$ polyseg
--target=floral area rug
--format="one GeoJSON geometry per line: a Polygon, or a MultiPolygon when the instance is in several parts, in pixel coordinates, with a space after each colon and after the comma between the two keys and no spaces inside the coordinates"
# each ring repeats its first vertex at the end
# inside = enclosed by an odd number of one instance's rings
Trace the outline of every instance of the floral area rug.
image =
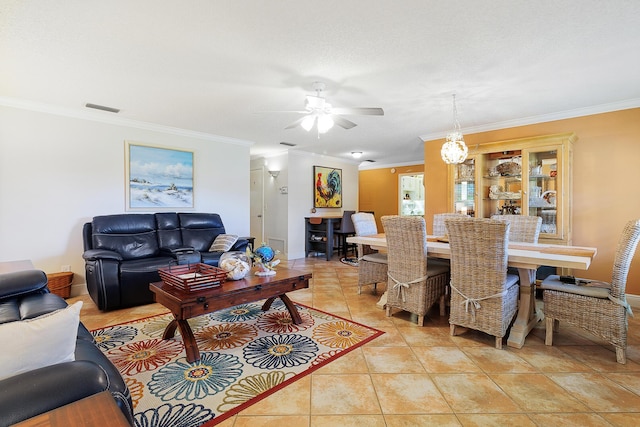
{"type": "Polygon", "coordinates": [[[162,340],[164,329],[173,317],[170,313],[92,331],[93,336],[101,349],[121,372],[131,392],[134,405],[135,426],[144,427],[182,427],[213,426],[243,409],[384,333],[383,332],[339,317],[297,304],[303,323],[294,325],[284,304],[277,298],[266,313],[261,310],[263,301],[241,305],[188,320],[197,341],[201,360],[193,363],[187,363],[184,347],[178,330],[174,339],[162,340]]]}

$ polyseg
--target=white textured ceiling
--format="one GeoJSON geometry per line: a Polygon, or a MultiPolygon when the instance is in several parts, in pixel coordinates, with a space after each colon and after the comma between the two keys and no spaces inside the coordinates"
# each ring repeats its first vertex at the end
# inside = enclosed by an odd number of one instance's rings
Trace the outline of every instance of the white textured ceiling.
{"type": "MultiPolygon", "coordinates": [[[[351,151],[364,151],[364,159],[373,159],[383,165],[423,160],[421,137],[432,139],[441,137],[452,128],[452,93],[456,93],[462,130],[468,132],[640,106],[640,1],[636,0],[450,0],[314,0],[230,1],[98,0],[1,0],[0,5],[0,99],[81,111],[87,102],[120,108],[118,117],[252,142],[251,154],[257,156],[284,150],[281,141],[297,144],[296,149],[346,158],[351,151]],[[283,129],[300,115],[266,112],[276,110],[301,110],[315,80],[327,83],[326,97],[335,107],[383,107],[385,116],[347,116],[359,126],[349,130],[336,127],[320,138],[301,129],[283,129]]],[[[107,116],[113,113],[91,112],[107,116]]]]}

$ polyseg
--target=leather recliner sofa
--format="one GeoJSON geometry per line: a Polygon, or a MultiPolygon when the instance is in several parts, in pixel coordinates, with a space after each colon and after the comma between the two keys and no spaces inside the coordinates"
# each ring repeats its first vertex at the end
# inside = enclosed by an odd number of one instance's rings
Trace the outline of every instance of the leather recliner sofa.
{"type": "MultiPolygon", "coordinates": [[[[94,343],[93,336],[81,322],[78,327],[75,350],[75,361],[60,363],[25,372],[0,380],[0,426],[10,425],[106,390],[110,391],[118,405],[133,426],[132,402],[129,390],[118,370],[94,343]]],[[[36,269],[0,274],[0,324],[30,319],[67,307],[66,301],[48,290],[46,273],[36,269]]],[[[10,351],[12,343],[6,342],[5,356],[20,358],[21,354],[10,351]]]]}
{"type": "MultiPolygon", "coordinates": [[[[200,262],[217,267],[222,251],[210,251],[211,246],[217,236],[226,232],[219,214],[209,213],[184,213],[164,212],[152,214],[122,214],[97,216],[83,226],[83,236],[86,279],[89,294],[100,310],[108,310],[146,304],[154,302],[154,297],[149,288],[149,284],[160,280],[158,269],[167,266],[200,262]]],[[[229,251],[245,251],[248,244],[247,239],[239,239],[229,251]]]]}

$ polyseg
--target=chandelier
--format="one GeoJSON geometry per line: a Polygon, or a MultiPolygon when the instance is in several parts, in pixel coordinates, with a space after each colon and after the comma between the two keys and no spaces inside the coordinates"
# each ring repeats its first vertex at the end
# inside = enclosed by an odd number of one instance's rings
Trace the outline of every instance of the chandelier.
{"type": "Polygon", "coordinates": [[[468,149],[464,141],[457,115],[457,111],[455,98],[455,94],[453,94],[453,117],[454,127],[452,131],[446,135],[446,140],[441,149],[441,156],[444,162],[448,164],[458,164],[463,162],[466,158],[468,153],[468,149]]]}

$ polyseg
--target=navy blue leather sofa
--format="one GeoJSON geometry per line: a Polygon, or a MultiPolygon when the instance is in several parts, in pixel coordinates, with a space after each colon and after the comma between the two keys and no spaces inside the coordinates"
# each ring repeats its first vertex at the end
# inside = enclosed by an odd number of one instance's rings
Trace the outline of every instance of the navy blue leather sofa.
{"type": "MultiPolygon", "coordinates": [[[[133,426],[132,400],[127,386],[116,368],[95,344],[92,334],[80,323],[77,332],[75,351],[75,361],[60,363],[14,375],[0,380],[0,426],[7,426],[103,391],[110,391],[118,405],[133,426]]],[[[67,307],[66,301],[48,290],[46,273],[34,269],[0,274],[0,324],[31,319],[67,307]]],[[[4,351],[11,357],[22,357],[11,349],[12,343],[6,341],[4,351]]]]}
{"type": "MultiPolygon", "coordinates": [[[[216,237],[227,232],[219,215],[214,213],[184,213],[164,212],[151,214],[119,214],[94,217],[92,221],[84,224],[83,231],[84,255],[87,287],[89,294],[100,310],[108,310],[146,304],[154,302],[154,297],[149,288],[149,284],[160,280],[158,269],[172,265],[202,262],[216,267],[223,252],[209,250],[216,237]]],[[[245,251],[249,240],[239,239],[230,250],[235,251],[245,251]]]]}

